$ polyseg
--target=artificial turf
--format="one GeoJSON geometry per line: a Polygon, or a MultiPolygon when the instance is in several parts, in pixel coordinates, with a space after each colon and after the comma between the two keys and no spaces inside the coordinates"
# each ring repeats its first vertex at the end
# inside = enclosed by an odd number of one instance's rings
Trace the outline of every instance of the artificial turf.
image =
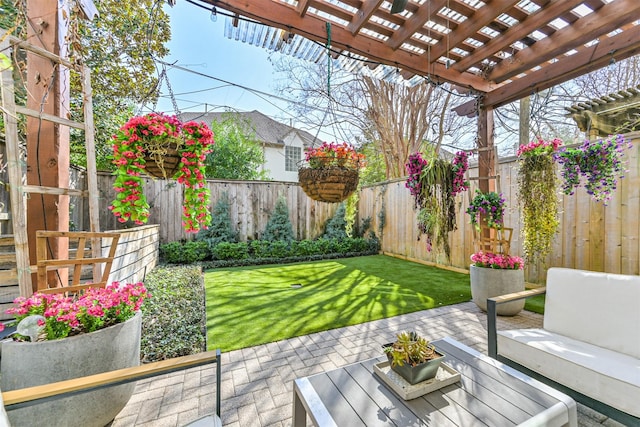
{"type": "Polygon", "coordinates": [[[441,269],[382,255],[280,265],[216,269],[205,272],[207,315],[208,347],[227,351],[365,322],[431,308],[460,303],[471,300],[469,275],[441,269]]]}

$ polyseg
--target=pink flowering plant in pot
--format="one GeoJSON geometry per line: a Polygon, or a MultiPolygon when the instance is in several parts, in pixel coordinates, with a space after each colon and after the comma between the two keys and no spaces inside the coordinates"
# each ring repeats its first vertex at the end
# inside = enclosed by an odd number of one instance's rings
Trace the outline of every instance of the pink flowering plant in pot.
{"type": "Polygon", "coordinates": [[[183,226],[187,232],[196,232],[205,227],[211,222],[209,199],[209,192],[206,188],[204,159],[211,151],[214,143],[213,134],[205,123],[188,122],[183,124],[177,117],[158,113],[150,113],[143,116],[133,117],[119,129],[113,137],[113,163],[116,167],[114,174],[116,178],[113,186],[116,192],[116,197],[109,208],[122,224],[131,221],[138,225],[148,222],[150,206],[143,192],[144,175],[158,176],[147,170],[150,161],[162,165],[162,157],[171,158],[174,152],[178,158],[176,162],[177,172],[169,172],[169,167],[159,166],[164,175],[169,174],[166,178],[173,178],[185,185],[183,209],[183,226]]]}
{"type": "MultiPolygon", "coordinates": [[[[498,296],[523,291],[525,287],[524,272],[524,262],[521,257],[480,251],[471,255],[470,278],[472,301],[483,311],[487,310],[487,299],[498,296]]],[[[498,315],[515,315],[524,308],[525,300],[520,300],[499,305],[497,309],[498,315]]]]}
{"type": "Polygon", "coordinates": [[[502,254],[496,254],[488,252],[478,251],[471,256],[472,265],[477,267],[497,269],[508,269],[510,270],[523,269],[524,265],[524,261],[521,257],[502,254]]]}
{"type": "MultiPolygon", "coordinates": [[[[19,335],[21,332],[20,323],[30,317],[34,320],[37,332],[30,337],[31,341],[57,340],[71,336],[93,332],[117,324],[122,323],[134,316],[149,295],[143,283],[125,284],[115,282],[103,288],[90,288],[86,290],[79,296],[72,297],[61,294],[48,294],[35,292],[30,298],[19,297],[14,300],[16,306],[8,309],[7,314],[15,315],[19,335]]],[[[18,340],[26,340],[28,336],[18,335],[18,340]]],[[[4,324],[0,323],[0,327],[4,330],[4,324]]]]}

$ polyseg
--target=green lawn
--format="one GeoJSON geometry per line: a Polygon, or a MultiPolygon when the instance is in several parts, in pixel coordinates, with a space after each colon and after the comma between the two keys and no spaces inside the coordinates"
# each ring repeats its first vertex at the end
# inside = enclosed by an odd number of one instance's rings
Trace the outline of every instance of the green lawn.
{"type": "Polygon", "coordinates": [[[280,265],[216,269],[205,272],[207,313],[208,347],[227,351],[312,333],[431,308],[470,301],[469,275],[449,271],[382,255],[371,256],[303,263],[280,265]],[[297,289],[291,285],[303,285],[297,289]]]}
{"type": "MultiPolygon", "coordinates": [[[[259,266],[217,269],[205,272],[207,323],[207,344],[210,349],[217,348],[228,351],[307,334],[436,307],[460,303],[471,300],[469,275],[428,266],[382,255],[281,265],[259,266]]],[[[541,313],[544,306],[544,296],[527,299],[525,309],[541,313]]]]}

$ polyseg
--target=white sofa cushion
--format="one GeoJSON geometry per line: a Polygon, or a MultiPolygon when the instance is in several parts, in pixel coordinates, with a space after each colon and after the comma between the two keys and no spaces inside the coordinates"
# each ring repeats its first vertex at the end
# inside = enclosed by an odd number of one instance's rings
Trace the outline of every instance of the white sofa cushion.
{"type": "Polygon", "coordinates": [[[640,359],[541,329],[524,329],[520,330],[499,331],[497,339],[500,354],[542,375],[581,393],[632,415],[640,418],[640,359]]]}
{"type": "Polygon", "coordinates": [[[547,288],[544,319],[544,329],[562,335],[639,358],[640,356],[640,276],[612,274],[564,268],[550,268],[547,273],[547,288]]]}

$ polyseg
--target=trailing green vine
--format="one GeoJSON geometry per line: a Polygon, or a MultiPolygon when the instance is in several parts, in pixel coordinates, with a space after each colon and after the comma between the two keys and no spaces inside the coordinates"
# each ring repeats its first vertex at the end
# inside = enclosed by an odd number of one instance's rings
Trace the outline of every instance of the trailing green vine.
{"type": "Polygon", "coordinates": [[[468,166],[467,161],[468,154],[462,152],[458,152],[453,163],[436,158],[429,160],[423,159],[420,153],[416,153],[410,156],[406,168],[408,175],[406,186],[414,198],[414,206],[418,212],[417,219],[419,232],[418,241],[423,233],[426,237],[427,250],[431,251],[434,244],[441,248],[449,258],[450,250],[448,233],[456,229],[455,195],[468,188],[468,183],[463,179],[468,166]]]}
{"type": "Polygon", "coordinates": [[[348,237],[352,238],[353,231],[353,227],[356,219],[357,209],[359,197],[359,192],[355,191],[348,197],[345,203],[345,214],[344,216],[346,224],[345,226],[345,230],[348,237]]]}
{"type": "Polygon", "coordinates": [[[558,198],[556,191],[558,182],[554,167],[553,153],[562,144],[558,139],[551,141],[538,140],[521,147],[518,152],[520,165],[517,178],[518,188],[518,200],[522,209],[523,229],[522,227],[524,259],[529,263],[543,260],[550,253],[552,241],[559,227],[558,212],[558,198]]]}

